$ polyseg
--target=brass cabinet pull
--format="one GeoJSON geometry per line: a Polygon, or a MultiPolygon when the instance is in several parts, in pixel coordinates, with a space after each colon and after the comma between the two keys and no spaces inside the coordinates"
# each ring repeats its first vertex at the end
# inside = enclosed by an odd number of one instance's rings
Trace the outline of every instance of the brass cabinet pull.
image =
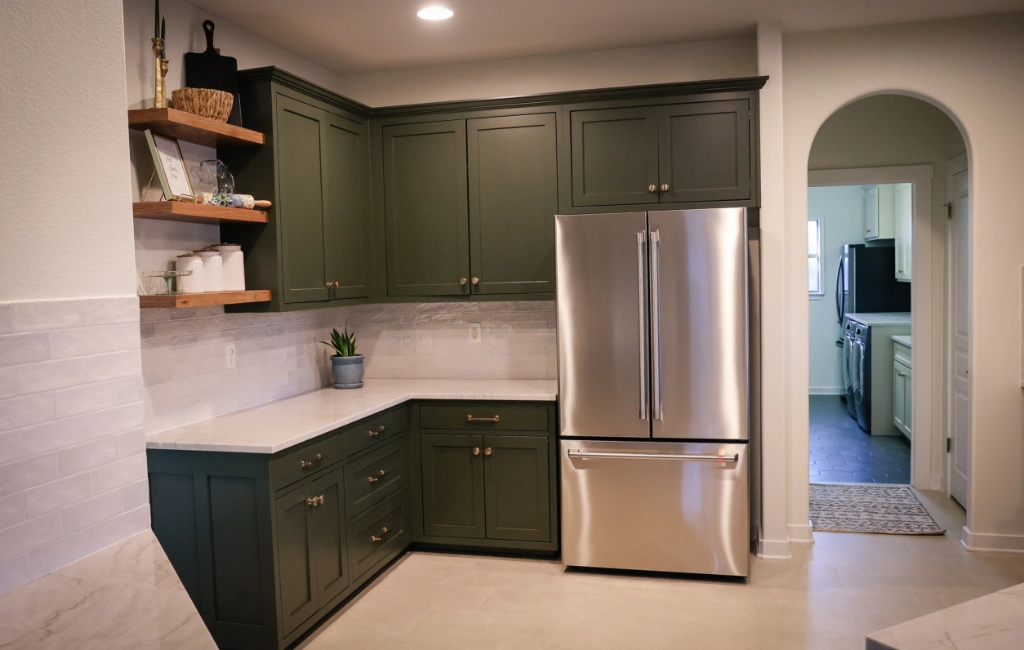
{"type": "Polygon", "coordinates": [[[383,425],[382,425],[376,430],[370,430],[367,432],[369,437],[374,437],[385,431],[387,427],[383,425]]]}
{"type": "Polygon", "coordinates": [[[484,453],[487,457],[488,456],[492,455],[493,451],[493,449],[489,447],[487,447],[486,449],[485,447],[484,453]]]}
{"type": "Polygon", "coordinates": [[[653,184],[652,184],[648,186],[648,191],[651,193],[655,193],[657,190],[657,186],[653,184]]]}
{"type": "Polygon", "coordinates": [[[324,495],[314,496],[316,497],[306,498],[306,504],[314,507],[318,505],[323,505],[325,501],[324,495]]]}
{"type": "Polygon", "coordinates": [[[478,447],[474,447],[472,450],[472,451],[473,456],[478,456],[480,453],[480,448],[478,447]]]}
{"type": "Polygon", "coordinates": [[[386,535],[390,530],[386,527],[382,527],[381,532],[379,537],[375,535],[371,535],[371,541],[375,543],[382,541],[384,535],[386,535]]]}
{"type": "Polygon", "coordinates": [[[309,467],[324,460],[325,456],[321,453],[317,453],[313,459],[314,460],[308,461],[300,458],[300,467],[305,468],[309,467]]]}
{"type": "Polygon", "coordinates": [[[670,187],[668,184],[662,184],[660,189],[661,189],[662,192],[665,192],[669,191],[670,187]]]}
{"type": "Polygon", "coordinates": [[[368,483],[374,483],[379,481],[381,477],[383,477],[388,473],[383,469],[379,471],[378,476],[371,476],[367,477],[368,483]]]}
{"type": "Polygon", "coordinates": [[[491,422],[498,423],[500,416],[495,414],[493,417],[475,417],[470,414],[466,416],[467,422],[491,422]]]}

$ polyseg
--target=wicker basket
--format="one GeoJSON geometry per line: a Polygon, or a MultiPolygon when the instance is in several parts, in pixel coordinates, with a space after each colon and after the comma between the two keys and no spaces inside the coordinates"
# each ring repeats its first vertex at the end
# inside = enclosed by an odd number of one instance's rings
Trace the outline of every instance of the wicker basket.
{"type": "Polygon", "coordinates": [[[213,119],[222,122],[226,122],[230,115],[233,104],[233,97],[230,93],[218,90],[201,88],[181,88],[172,92],[174,108],[189,113],[213,119]]]}

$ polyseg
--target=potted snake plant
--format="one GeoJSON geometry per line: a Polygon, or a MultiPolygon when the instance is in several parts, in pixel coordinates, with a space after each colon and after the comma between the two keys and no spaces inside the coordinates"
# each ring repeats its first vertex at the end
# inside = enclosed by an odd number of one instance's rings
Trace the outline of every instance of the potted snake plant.
{"type": "Polygon", "coordinates": [[[356,340],[355,333],[348,333],[346,322],[345,331],[341,333],[333,327],[330,341],[320,341],[336,353],[331,356],[334,385],[335,389],[351,389],[363,387],[364,365],[364,356],[356,353],[356,340]]]}

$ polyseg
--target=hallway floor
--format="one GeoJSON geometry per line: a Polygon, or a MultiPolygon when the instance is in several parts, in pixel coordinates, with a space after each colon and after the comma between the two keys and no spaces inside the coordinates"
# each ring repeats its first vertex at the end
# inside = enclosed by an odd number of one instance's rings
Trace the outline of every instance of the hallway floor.
{"type": "Polygon", "coordinates": [[[871,436],[864,432],[849,414],[845,404],[838,396],[812,395],[810,399],[810,451],[809,478],[811,482],[844,482],[910,484],[910,444],[904,436],[871,436]]]}
{"type": "Polygon", "coordinates": [[[298,647],[309,650],[380,649],[397,650],[459,649],[468,650],[591,650],[641,648],[647,650],[701,648],[717,650],[863,650],[866,634],[1023,582],[1024,555],[967,552],[958,541],[965,513],[948,498],[938,493],[923,492],[920,498],[948,535],[932,537],[815,533],[815,544],[792,544],[792,560],[751,559],[751,576],[747,584],[719,580],[567,571],[556,561],[418,552],[409,552],[298,647]]]}

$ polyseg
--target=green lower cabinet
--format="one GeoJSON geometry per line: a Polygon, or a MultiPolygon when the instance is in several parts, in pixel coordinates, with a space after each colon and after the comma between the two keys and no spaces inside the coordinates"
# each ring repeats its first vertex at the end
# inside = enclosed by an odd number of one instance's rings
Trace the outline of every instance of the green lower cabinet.
{"type": "Polygon", "coordinates": [[[556,425],[554,406],[536,403],[427,403],[413,407],[412,444],[420,464],[413,463],[413,514],[419,518],[413,532],[414,541],[427,546],[448,548],[491,549],[518,552],[555,553],[558,548],[557,513],[556,425]],[[446,424],[444,432],[435,429],[446,424]]]}
{"type": "Polygon", "coordinates": [[[430,536],[464,538],[484,538],[486,534],[484,495],[484,474],[481,436],[456,434],[431,434],[421,436],[424,534],[430,536]]]}
{"type": "Polygon", "coordinates": [[[486,517],[486,536],[491,539],[545,542],[551,540],[550,511],[549,442],[547,438],[519,436],[484,436],[484,482],[486,517]]]}
{"type": "Polygon", "coordinates": [[[308,501],[312,498],[312,485],[305,485],[275,500],[279,582],[279,598],[282,620],[282,630],[286,636],[317,611],[316,578],[315,574],[313,517],[312,508],[308,501]]]}

